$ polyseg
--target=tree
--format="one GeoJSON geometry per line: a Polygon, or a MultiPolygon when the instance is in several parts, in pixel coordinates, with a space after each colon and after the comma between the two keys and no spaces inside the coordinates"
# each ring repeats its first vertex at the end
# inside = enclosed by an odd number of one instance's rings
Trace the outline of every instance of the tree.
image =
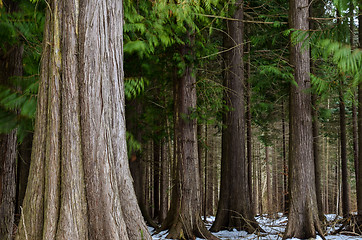
{"type": "Polygon", "coordinates": [[[122,41],[123,18],[122,1],[91,1],[52,1],[47,11],[46,24],[44,32],[43,50],[37,112],[30,170],[30,180],[27,188],[22,215],[16,239],[151,239],[141,215],[133,188],[127,158],[124,107],[122,41]]]}
{"type": "MultiPolygon", "coordinates": [[[[362,183],[362,142],[361,138],[359,138],[358,145],[358,150],[359,148],[358,155],[358,183],[362,183]]],[[[359,223],[362,223],[362,185],[358,185],[360,186],[357,189],[357,214],[359,218],[359,223]]],[[[359,104],[358,105],[358,136],[362,136],[362,104],[359,104]]],[[[359,33],[358,37],[359,41],[359,48],[362,48],[362,14],[359,14],[358,20],[359,22],[359,33]]],[[[358,90],[358,103],[362,103],[362,83],[359,83],[358,90]]],[[[359,4],[359,13],[361,13],[361,4],[359,4]]]]}
{"type": "MultiPolygon", "coordinates": [[[[16,187],[16,172],[17,136],[17,131],[15,129],[6,134],[0,134],[0,148],[2,152],[0,155],[0,239],[12,239],[15,209],[16,187]]],[[[12,46],[8,43],[4,47],[0,47],[0,84],[4,86],[11,86],[11,77],[18,77],[22,76],[22,64],[24,48],[23,43],[18,42],[12,46]]],[[[3,1],[7,13],[11,13],[19,10],[17,2],[9,1],[3,1]]]]}
{"type": "MultiPolygon", "coordinates": [[[[289,219],[286,231],[282,239],[294,237],[304,239],[312,237],[316,237],[316,230],[324,238],[319,221],[315,185],[315,176],[313,154],[313,139],[311,109],[311,97],[308,91],[310,88],[310,54],[308,48],[305,48],[306,42],[294,42],[291,47],[290,61],[294,69],[294,77],[295,83],[291,84],[290,89],[290,151],[289,182],[290,196],[289,219]]],[[[308,0],[304,0],[300,1],[290,0],[289,19],[291,28],[297,31],[308,31],[309,27],[308,18],[308,0]]]]}
{"type": "Polygon", "coordinates": [[[215,221],[211,228],[211,231],[219,231],[224,228],[236,228],[240,230],[246,230],[250,233],[255,231],[258,227],[252,214],[251,204],[248,185],[248,181],[247,160],[245,156],[245,130],[244,95],[244,77],[243,54],[244,29],[243,18],[243,1],[236,1],[233,7],[231,5],[232,18],[239,21],[227,20],[227,35],[224,40],[225,49],[229,50],[225,53],[224,94],[224,100],[230,111],[226,112],[222,119],[225,126],[222,135],[222,157],[220,195],[218,207],[215,221]]]}
{"type": "Polygon", "coordinates": [[[201,219],[201,205],[200,176],[197,143],[197,124],[196,119],[191,116],[196,107],[196,80],[192,61],[189,60],[193,58],[193,50],[194,36],[187,33],[186,40],[187,44],[180,46],[180,53],[185,65],[182,75],[174,79],[174,104],[175,152],[175,185],[172,192],[171,199],[171,206],[166,218],[162,225],[161,229],[170,229],[167,238],[175,239],[194,239],[198,237],[209,239],[218,239],[207,230],[201,219]]]}

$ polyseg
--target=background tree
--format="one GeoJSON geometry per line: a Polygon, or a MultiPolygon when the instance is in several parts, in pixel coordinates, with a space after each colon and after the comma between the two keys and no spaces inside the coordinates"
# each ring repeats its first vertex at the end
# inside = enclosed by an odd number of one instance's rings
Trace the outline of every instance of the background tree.
{"type": "MultiPolygon", "coordinates": [[[[0,149],[2,149],[2,154],[0,154],[0,239],[12,239],[15,209],[16,187],[16,164],[17,142],[17,132],[15,128],[14,130],[7,134],[0,134],[0,149]]],[[[24,48],[23,43],[18,42],[13,45],[9,44],[4,44],[4,46],[0,47],[0,84],[4,86],[12,86],[11,81],[11,77],[18,77],[22,76],[22,64],[24,48]]],[[[11,13],[19,10],[17,3],[12,1],[5,1],[3,2],[6,13],[11,13]]]]}

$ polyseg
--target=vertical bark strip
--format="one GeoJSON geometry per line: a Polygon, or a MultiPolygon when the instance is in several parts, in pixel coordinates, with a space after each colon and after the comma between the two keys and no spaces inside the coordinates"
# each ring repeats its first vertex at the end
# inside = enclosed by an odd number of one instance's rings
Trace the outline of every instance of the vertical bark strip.
{"type": "Polygon", "coordinates": [[[117,239],[151,239],[138,206],[130,175],[126,146],[123,73],[123,20],[122,1],[109,0],[100,2],[93,0],[79,1],[68,0],[51,2],[47,14],[44,42],[41,79],[38,100],[38,107],[30,172],[31,178],[29,182],[24,202],[24,210],[16,239],[117,239]]]}
{"type": "Polygon", "coordinates": [[[28,183],[23,203],[23,210],[21,220],[19,224],[18,233],[15,239],[33,239],[35,240],[42,239],[43,232],[44,206],[45,170],[45,159],[46,135],[46,129],[48,114],[47,110],[48,102],[47,92],[49,84],[50,66],[49,67],[51,48],[51,15],[50,11],[47,11],[46,16],[46,22],[50,24],[45,25],[42,50],[43,49],[41,65],[41,71],[37,103],[37,110],[34,131],[34,136],[31,157],[31,163],[29,173],[33,178],[28,183]]]}
{"type": "MultiPolygon", "coordinates": [[[[311,109],[311,97],[308,91],[310,88],[310,56],[309,49],[303,48],[303,43],[299,42],[291,46],[291,63],[294,67],[294,79],[296,84],[291,84],[290,91],[290,164],[289,177],[290,199],[290,206],[289,219],[286,231],[283,237],[284,239],[294,237],[304,239],[312,237],[316,238],[316,231],[323,235],[319,221],[315,187],[315,174],[313,156],[313,139],[311,109]]],[[[289,19],[291,28],[303,31],[309,30],[308,16],[308,0],[290,0],[290,12],[289,19]]]]}

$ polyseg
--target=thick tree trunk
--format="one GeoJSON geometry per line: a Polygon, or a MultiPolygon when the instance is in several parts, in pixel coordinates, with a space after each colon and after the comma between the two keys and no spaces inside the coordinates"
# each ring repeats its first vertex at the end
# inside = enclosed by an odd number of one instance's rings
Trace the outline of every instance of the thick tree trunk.
{"type": "MultiPolygon", "coordinates": [[[[349,178],[347,160],[347,146],[346,125],[345,106],[343,94],[342,89],[340,89],[339,96],[340,121],[340,133],[341,155],[341,167],[342,177],[341,175],[342,181],[342,213],[344,217],[347,217],[350,213],[350,189],[348,179],[349,178]]],[[[343,88],[343,84],[341,84],[341,88],[343,88]]]]}
{"type": "MultiPolygon", "coordinates": [[[[9,134],[0,134],[0,212],[0,239],[12,239],[15,209],[16,189],[16,159],[17,143],[16,130],[12,130],[9,134]]],[[[6,53],[5,56],[0,56],[0,85],[9,85],[9,77],[18,76],[22,76],[22,67],[23,53],[24,49],[22,45],[18,46],[9,47],[10,50],[6,49],[0,49],[1,51],[6,53]]],[[[16,11],[17,3],[14,2],[4,1],[7,11],[12,12],[16,11]]]]}
{"type": "Polygon", "coordinates": [[[32,177],[29,181],[24,202],[24,208],[16,239],[123,239],[151,239],[138,207],[129,169],[126,146],[123,82],[122,41],[123,19],[122,1],[72,1],[51,1],[48,9],[44,37],[41,77],[30,173],[32,177]]]}
{"type": "MultiPolygon", "coordinates": [[[[308,92],[310,88],[310,55],[309,50],[302,47],[303,43],[299,43],[291,46],[291,63],[294,67],[294,79],[297,84],[291,84],[290,91],[290,152],[289,186],[290,190],[290,208],[288,224],[283,239],[294,237],[304,239],[312,237],[316,238],[316,230],[323,236],[318,214],[315,185],[315,175],[313,155],[313,138],[311,108],[311,97],[308,92]]],[[[289,19],[291,28],[306,31],[309,29],[308,18],[308,0],[290,0],[290,12],[289,19]]]]}
{"type": "MultiPolygon", "coordinates": [[[[193,64],[184,60],[186,63],[185,71],[182,76],[175,81],[175,142],[176,146],[175,151],[177,171],[176,182],[172,196],[171,208],[166,219],[161,228],[169,228],[169,233],[167,238],[176,239],[194,239],[197,237],[209,239],[218,239],[209,232],[204,225],[201,219],[201,196],[197,144],[197,128],[196,119],[191,118],[191,114],[196,105],[196,79],[193,72],[193,64]]],[[[192,54],[191,45],[184,45],[181,49],[181,55],[184,56],[192,54]]],[[[193,36],[188,36],[188,42],[193,43],[193,36]]]]}
{"type": "MultiPolygon", "coordinates": [[[[226,60],[224,83],[225,90],[224,93],[224,98],[230,111],[224,114],[224,119],[225,129],[223,129],[221,174],[220,197],[215,221],[211,228],[211,231],[219,231],[224,228],[235,228],[239,230],[246,230],[250,233],[255,231],[258,227],[254,219],[250,203],[250,199],[248,183],[248,175],[247,162],[245,154],[245,132],[244,87],[243,45],[243,38],[244,26],[242,21],[235,21],[231,20],[227,22],[227,29],[228,35],[225,39],[224,45],[229,51],[225,54],[226,60]]],[[[236,1],[234,10],[233,19],[243,20],[243,1],[236,1]]]]}

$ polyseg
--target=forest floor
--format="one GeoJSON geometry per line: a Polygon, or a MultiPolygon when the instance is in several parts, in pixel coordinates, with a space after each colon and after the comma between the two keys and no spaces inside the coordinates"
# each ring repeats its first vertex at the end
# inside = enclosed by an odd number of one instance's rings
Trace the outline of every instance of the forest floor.
{"type": "MultiPolygon", "coordinates": [[[[234,239],[244,239],[277,240],[281,240],[284,231],[287,224],[288,219],[280,213],[272,216],[265,215],[256,217],[256,219],[265,232],[261,234],[256,233],[254,234],[249,234],[244,231],[221,231],[213,234],[223,240],[234,239]]],[[[326,215],[328,223],[327,230],[327,234],[330,234],[337,230],[340,225],[341,217],[337,217],[333,214],[326,215]]],[[[327,235],[325,239],[332,240],[362,240],[362,236],[356,236],[346,232],[342,232],[342,234],[334,235],[327,235]]],[[[151,234],[153,234],[153,240],[166,239],[167,231],[164,231],[157,234],[153,233],[155,232],[153,228],[149,227],[151,234]]],[[[213,222],[216,217],[207,217],[206,222],[207,227],[209,228],[213,222]]],[[[318,235],[316,240],[322,240],[321,239],[318,235]]]]}

